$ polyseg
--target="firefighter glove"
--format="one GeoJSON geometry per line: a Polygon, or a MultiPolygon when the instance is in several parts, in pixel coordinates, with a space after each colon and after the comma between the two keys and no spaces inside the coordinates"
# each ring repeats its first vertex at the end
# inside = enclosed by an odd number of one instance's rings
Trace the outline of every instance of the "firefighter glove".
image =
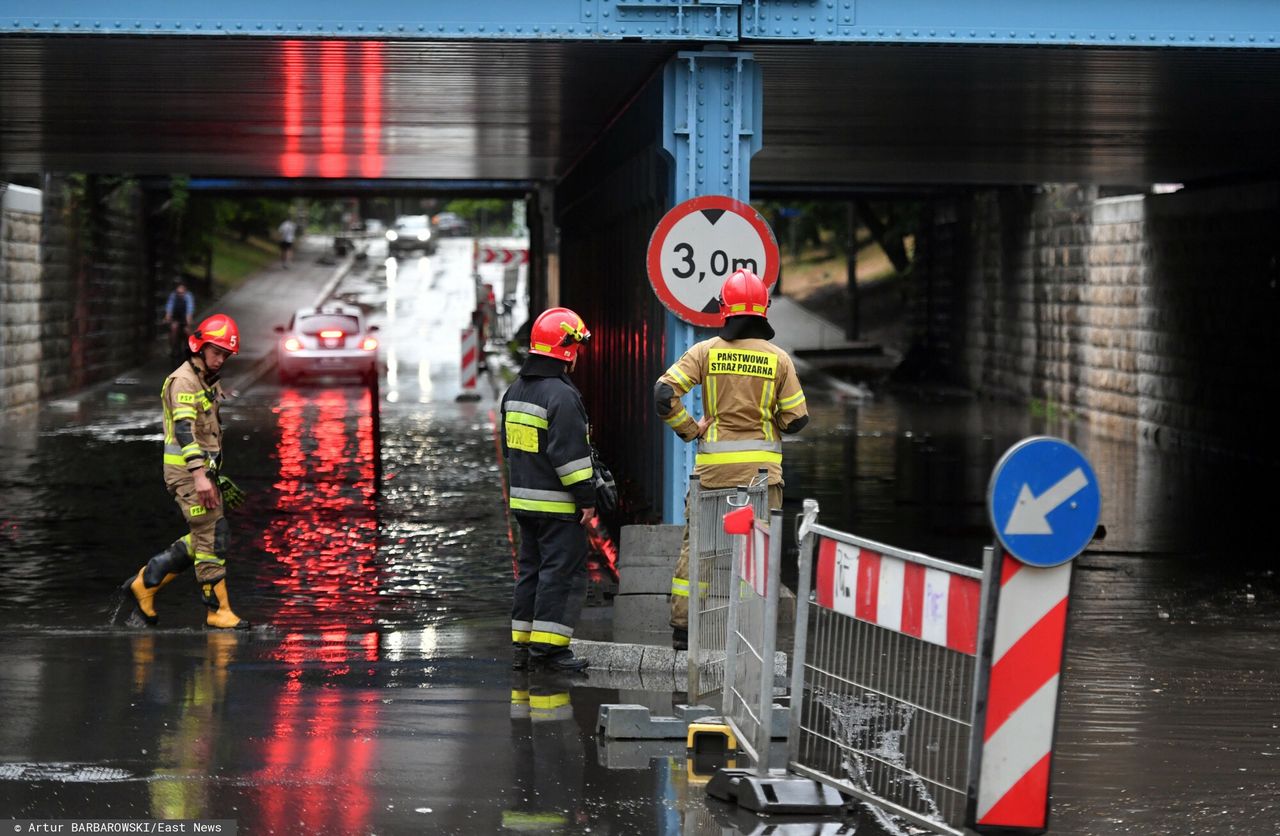
{"type": "Polygon", "coordinates": [[[247,495],[228,477],[220,474],[217,478],[217,484],[226,508],[229,510],[235,510],[239,508],[243,505],[247,495]]]}
{"type": "Polygon", "coordinates": [[[617,503],[617,491],[613,475],[600,459],[597,451],[593,447],[592,451],[593,471],[593,483],[596,493],[596,506],[598,511],[608,513],[616,509],[617,503]]]}

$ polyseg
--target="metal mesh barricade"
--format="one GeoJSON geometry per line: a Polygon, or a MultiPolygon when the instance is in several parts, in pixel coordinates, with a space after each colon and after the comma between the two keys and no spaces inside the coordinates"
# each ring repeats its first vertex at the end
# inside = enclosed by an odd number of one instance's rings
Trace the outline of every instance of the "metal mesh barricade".
{"type": "Polygon", "coordinates": [[[725,513],[749,504],[759,519],[768,519],[768,487],[765,478],[758,478],[745,488],[703,489],[695,477],[690,483],[688,501],[689,571],[689,595],[687,697],[690,705],[703,704],[720,693],[723,681],[729,606],[732,589],[730,581],[732,556],[731,538],[724,530],[722,521],[725,513]]]}
{"type": "Polygon", "coordinates": [[[790,770],[871,802],[913,822],[944,833],[961,833],[965,813],[983,572],[871,541],[811,523],[817,510],[807,506],[800,555],[796,642],[791,684],[792,706],[788,757],[790,770]]]}
{"type": "Polygon", "coordinates": [[[768,775],[768,758],[771,735],[775,647],[781,559],[781,512],[773,511],[767,527],[745,508],[725,518],[724,526],[733,536],[735,542],[732,565],[735,592],[729,606],[722,713],[736,735],[740,747],[752,759],[754,775],[768,775]]]}

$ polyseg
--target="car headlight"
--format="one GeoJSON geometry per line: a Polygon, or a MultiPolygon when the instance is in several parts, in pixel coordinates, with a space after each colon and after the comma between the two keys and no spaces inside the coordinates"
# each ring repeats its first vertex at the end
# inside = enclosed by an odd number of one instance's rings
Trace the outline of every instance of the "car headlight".
{"type": "Polygon", "coordinates": [[[429,240],[430,236],[430,231],[421,231],[417,233],[417,239],[420,241],[425,241],[429,240]]]}
{"type": "Polygon", "coordinates": [[[388,241],[395,241],[398,237],[398,233],[394,230],[388,230],[385,234],[388,241]]]}

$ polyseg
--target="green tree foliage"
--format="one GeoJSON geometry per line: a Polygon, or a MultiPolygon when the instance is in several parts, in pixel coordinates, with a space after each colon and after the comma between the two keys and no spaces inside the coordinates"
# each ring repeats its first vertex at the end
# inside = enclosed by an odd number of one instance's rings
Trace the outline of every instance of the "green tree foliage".
{"type": "MultiPolygon", "coordinates": [[[[811,248],[819,249],[825,258],[846,257],[850,248],[848,215],[849,200],[825,201],[761,201],[754,204],[771,226],[782,251],[793,258],[800,258],[803,252],[811,248]]],[[[921,215],[921,203],[910,200],[872,200],[857,198],[854,202],[857,208],[859,229],[857,247],[861,248],[872,242],[880,246],[900,273],[904,273],[910,268],[910,259],[905,242],[918,231],[921,215]]]]}

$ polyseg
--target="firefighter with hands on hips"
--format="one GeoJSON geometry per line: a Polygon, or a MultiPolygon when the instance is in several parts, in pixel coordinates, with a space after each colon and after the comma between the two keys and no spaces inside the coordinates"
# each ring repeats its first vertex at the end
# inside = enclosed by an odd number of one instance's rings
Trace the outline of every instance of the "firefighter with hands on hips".
{"type": "Polygon", "coordinates": [[[501,401],[503,453],[508,466],[509,503],[520,530],[518,574],[514,589],[512,615],[513,669],[532,667],[572,673],[584,670],[590,663],[573,655],[569,644],[584,603],[587,585],[588,542],[584,526],[596,512],[595,468],[588,433],[588,419],[581,395],[567,374],[575,369],[579,352],[592,336],[579,314],[559,306],[542,312],[531,326],[529,356],[501,401]]]}
{"type": "MultiPolygon", "coordinates": [[[[768,501],[770,509],[781,509],[783,484],[781,435],[797,433],[809,422],[805,398],[791,357],[769,341],[775,334],[767,319],[769,293],[762,280],[749,270],[738,270],[725,280],[718,300],[725,321],[718,336],[694,344],[656,381],[654,391],[657,413],[669,427],[686,442],[698,441],[694,472],[703,488],[718,489],[750,484],[761,469],[768,473],[768,501]],[[682,405],[681,398],[698,385],[702,386],[706,417],[696,422],[682,405]]],[[[689,544],[687,520],[691,509],[686,498],[684,538],[671,586],[671,620],[674,649],[688,649],[689,544]]]]}
{"type": "Polygon", "coordinates": [[[232,611],[228,598],[225,567],[229,543],[229,525],[224,516],[224,506],[239,507],[245,496],[231,480],[219,473],[222,462],[222,431],[218,409],[224,393],[218,380],[225,361],[240,350],[238,327],[231,317],[217,313],[205,319],[188,339],[189,356],[164,382],[161,393],[164,418],[164,480],[190,531],[151,559],[123,585],[135,598],[138,613],[150,627],[158,622],[153,600],[160,589],[193,565],[201,598],[209,610],[206,621],[209,628],[248,629],[250,625],[232,611]]]}

